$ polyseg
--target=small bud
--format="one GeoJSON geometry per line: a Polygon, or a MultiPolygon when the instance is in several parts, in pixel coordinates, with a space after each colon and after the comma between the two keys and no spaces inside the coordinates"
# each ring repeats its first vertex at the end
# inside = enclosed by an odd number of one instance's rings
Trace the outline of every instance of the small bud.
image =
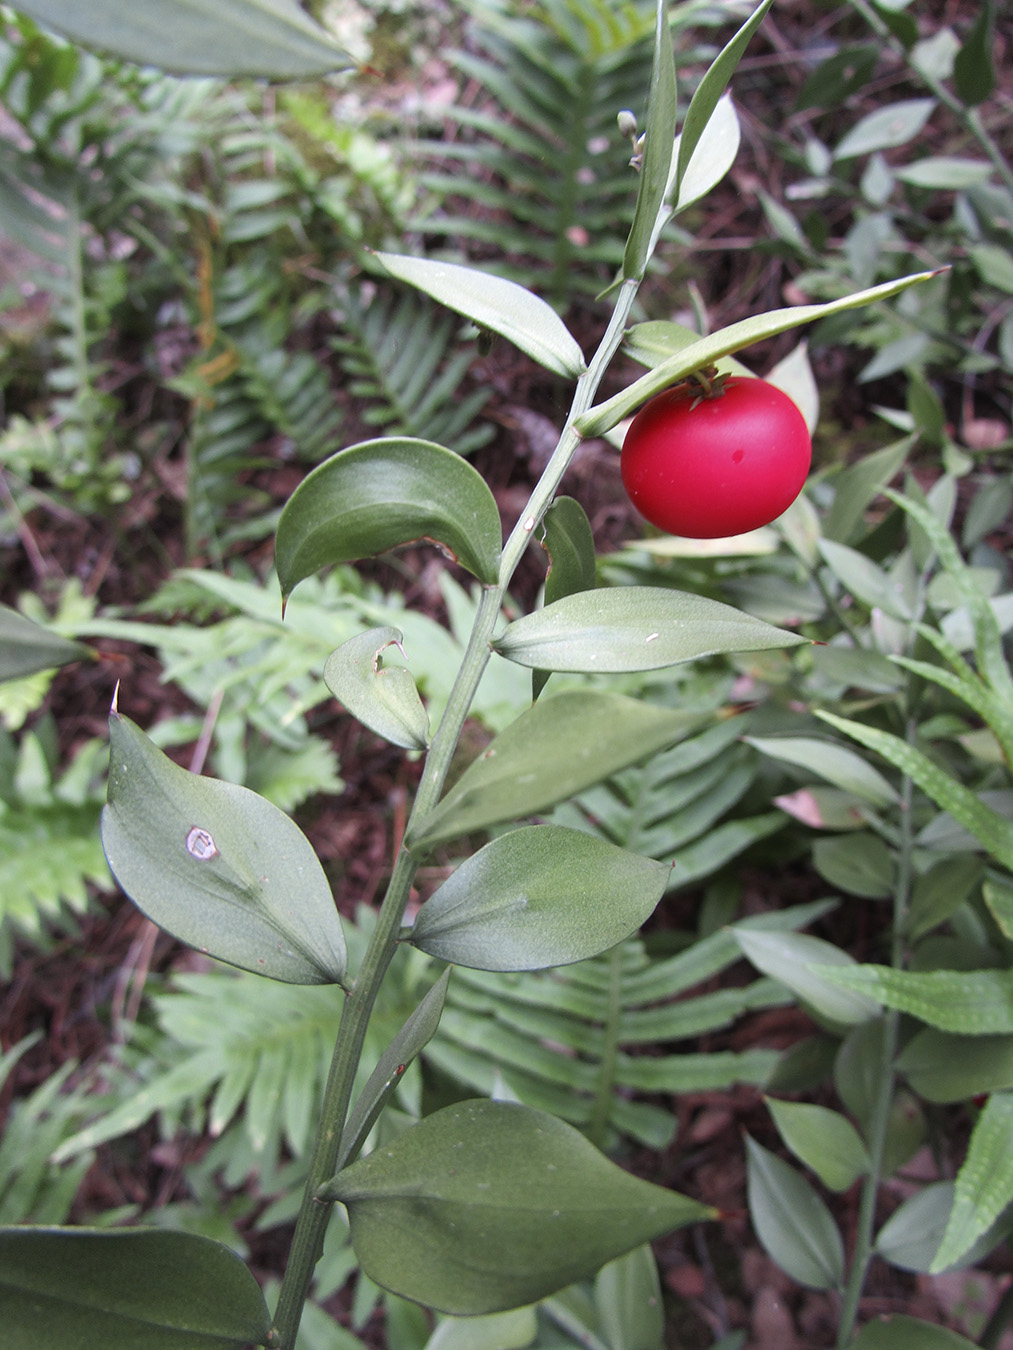
{"type": "Polygon", "coordinates": [[[617,120],[620,133],[624,138],[634,140],[637,134],[638,125],[636,116],[632,111],[623,109],[619,112],[617,120]]]}

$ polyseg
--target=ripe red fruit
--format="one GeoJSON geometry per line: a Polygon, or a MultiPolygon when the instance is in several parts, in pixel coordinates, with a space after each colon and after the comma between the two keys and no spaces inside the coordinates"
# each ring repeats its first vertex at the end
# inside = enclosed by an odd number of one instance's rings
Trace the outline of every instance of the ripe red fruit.
{"type": "Polygon", "coordinates": [[[633,419],[622,447],[621,472],[625,489],[636,508],[648,521],[667,533],[693,538],[715,538],[739,534],[767,524],[784,512],[802,490],[811,462],[811,439],[804,419],[796,404],[782,391],[763,380],[732,376],[713,397],[702,397],[700,389],[689,384],[676,386],[648,402],[633,419]]]}

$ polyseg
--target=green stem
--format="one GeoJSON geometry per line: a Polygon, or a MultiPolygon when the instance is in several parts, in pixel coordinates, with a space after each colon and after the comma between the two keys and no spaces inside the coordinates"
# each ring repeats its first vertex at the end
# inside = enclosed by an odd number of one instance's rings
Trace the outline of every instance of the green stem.
{"type": "Polygon", "coordinates": [[[323,1102],[319,1126],[286,1271],[283,1279],[270,1345],[281,1350],[293,1350],[332,1205],[317,1198],[317,1191],[335,1172],[341,1135],[371,1013],[384,977],[395,952],[409,894],[420,860],[410,850],[412,822],[422,819],[439,799],[467,716],[491,652],[490,644],[501,609],[503,596],[535,528],[553,498],[580,440],[571,423],[590,406],[606,369],[621,342],[639,283],[626,281],[620,289],[610,323],[589,366],[576,385],[572,409],[556,449],[503,549],[498,584],[484,589],[467,646],[449,701],[428,753],[406,831],[407,845],[401,849],[355,984],[346,998],[323,1102]]]}
{"type": "MultiPolygon", "coordinates": [[[[836,1350],[843,1350],[851,1340],[869,1266],[873,1256],[876,1209],[895,1083],[893,1065],[898,1043],[899,1014],[892,1010],[885,1012],[876,1090],[866,1140],[871,1166],[864,1181],[860,1198],[855,1245],[842,1303],[836,1350]]],[[[894,893],[891,964],[899,969],[904,963],[904,933],[913,876],[913,834],[911,820],[913,782],[906,774],[901,785],[900,819],[901,823],[897,882],[894,893]]],[[[907,729],[909,743],[914,737],[916,728],[912,719],[907,729]]]]}

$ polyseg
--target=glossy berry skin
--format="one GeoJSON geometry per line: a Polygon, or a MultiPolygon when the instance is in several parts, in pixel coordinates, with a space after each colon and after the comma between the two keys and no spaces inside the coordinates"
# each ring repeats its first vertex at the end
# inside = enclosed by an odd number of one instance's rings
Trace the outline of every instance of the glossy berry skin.
{"type": "Polygon", "coordinates": [[[714,397],[701,397],[700,390],[688,385],[676,386],[653,399],[636,414],[627,432],[621,455],[621,477],[632,503],[647,520],[667,533],[692,538],[718,538],[739,534],[770,523],[785,511],[800,493],[811,464],[811,439],[804,419],[796,404],[782,391],[763,380],[732,376],[714,397]]]}

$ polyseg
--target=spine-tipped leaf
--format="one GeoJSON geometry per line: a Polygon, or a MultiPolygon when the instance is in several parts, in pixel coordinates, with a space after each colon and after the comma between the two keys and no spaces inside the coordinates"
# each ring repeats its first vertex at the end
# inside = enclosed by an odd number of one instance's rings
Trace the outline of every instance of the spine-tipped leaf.
{"type": "Polygon", "coordinates": [[[174,764],[128,719],[114,711],[110,719],[111,752],[108,797],[102,820],[102,840],[110,868],[123,889],[153,922],[192,947],[243,969],[294,984],[341,983],[347,958],[343,934],[328,882],[308,840],[289,817],[267,800],[240,786],[194,775],[174,764]]]}

